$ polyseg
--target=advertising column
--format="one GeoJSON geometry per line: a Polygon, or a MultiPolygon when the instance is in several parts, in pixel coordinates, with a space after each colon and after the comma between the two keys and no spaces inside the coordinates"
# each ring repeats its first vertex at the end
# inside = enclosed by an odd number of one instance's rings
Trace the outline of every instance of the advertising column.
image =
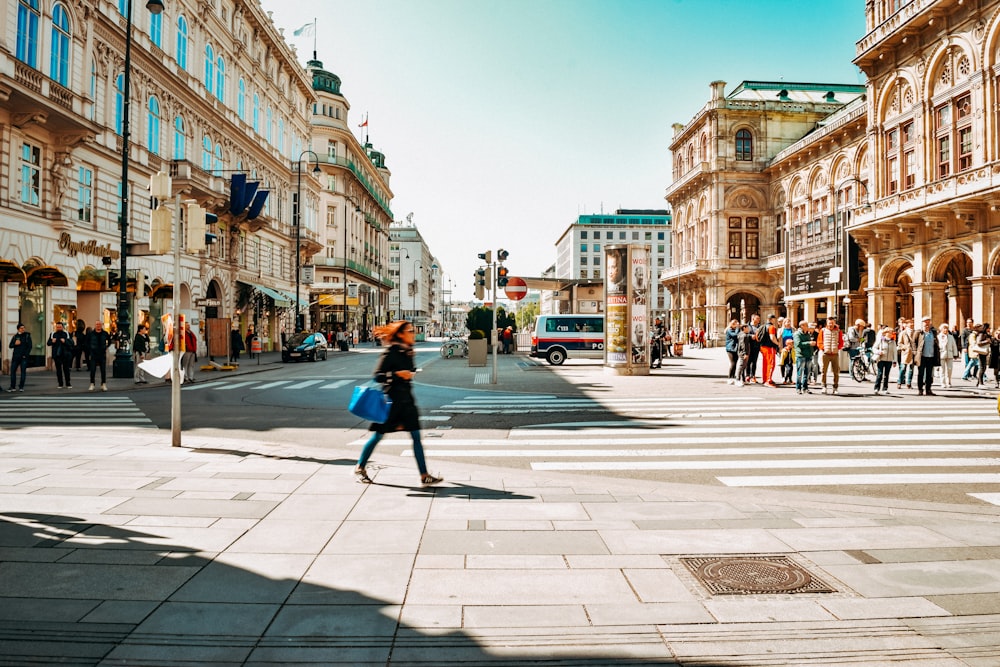
{"type": "Polygon", "coordinates": [[[649,291],[649,248],[641,245],[613,245],[605,247],[606,278],[605,283],[605,333],[606,368],[619,375],[647,375],[649,371],[649,347],[647,302],[649,291]]]}

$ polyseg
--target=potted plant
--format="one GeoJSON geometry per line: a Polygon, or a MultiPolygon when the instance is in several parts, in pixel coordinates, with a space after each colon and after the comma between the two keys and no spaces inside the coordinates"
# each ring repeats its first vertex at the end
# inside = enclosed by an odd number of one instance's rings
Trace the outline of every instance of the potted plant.
{"type": "Polygon", "coordinates": [[[469,349],[468,362],[469,366],[487,366],[487,342],[485,332],[480,329],[474,329],[470,331],[468,345],[469,349]]]}

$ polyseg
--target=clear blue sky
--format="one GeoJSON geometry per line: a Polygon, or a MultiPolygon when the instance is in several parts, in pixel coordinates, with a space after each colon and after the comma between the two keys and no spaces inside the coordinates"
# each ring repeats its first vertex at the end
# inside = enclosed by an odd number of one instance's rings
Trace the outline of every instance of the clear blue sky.
{"type": "Polygon", "coordinates": [[[536,276],[555,262],[555,241],[578,215],[625,208],[668,208],[663,196],[670,179],[671,124],[688,122],[708,100],[711,80],[727,81],[727,93],[743,80],[860,84],[865,80],[851,61],[864,30],[864,0],[321,0],[314,2],[262,1],[303,62],[312,57],[313,38],[291,34],[305,23],[318,19],[318,60],[342,79],[342,91],[351,106],[350,121],[353,131],[368,112],[370,142],[384,154],[392,174],[393,212],[399,222],[409,213],[454,283],[454,300],[470,299],[477,252],[506,247],[512,275],[536,276]]]}

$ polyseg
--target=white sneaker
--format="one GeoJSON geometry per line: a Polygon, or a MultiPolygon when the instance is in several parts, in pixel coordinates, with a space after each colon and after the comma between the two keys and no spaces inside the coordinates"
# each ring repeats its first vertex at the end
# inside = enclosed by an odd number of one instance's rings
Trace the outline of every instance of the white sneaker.
{"type": "Polygon", "coordinates": [[[825,396],[828,392],[826,385],[825,387],[824,385],[822,392],[825,396]]]}
{"type": "Polygon", "coordinates": [[[729,379],[727,379],[727,385],[733,385],[735,382],[735,380],[731,378],[729,379]]]}
{"type": "Polygon", "coordinates": [[[106,384],[102,383],[101,388],[101,389],[103,392],[107,392],[108,390],[106,384]]]}
{"type": "Polygon", "coordinates": [[[735,383],[736,386],[740,386],[740,387],[744,386],[744,382],[739,380],[736,380],[735,383]]]}
{"type": "Polygon", "coordinates": [[[832,391],[833,396],[838,394],[838,390],[839,389],[835,388],[832,391]]]}
{"type": "Polygon", "coordinates": [[[95,390],[95,386],[92,382],[89,386],[88,391],[93,391],[95,390]]]}
{"type": "Polygon", "coordinates": [[[877,396],[880,396],[882,392],[879,390],[875,390],[874,394],[877,396]]]}

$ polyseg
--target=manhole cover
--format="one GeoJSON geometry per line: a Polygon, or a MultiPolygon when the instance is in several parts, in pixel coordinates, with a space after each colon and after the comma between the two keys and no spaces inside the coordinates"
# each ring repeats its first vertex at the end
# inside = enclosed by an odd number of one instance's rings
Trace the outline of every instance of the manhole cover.
{"type": "Polygon", "coordinates": [[[688,557],[679,558],[692,573],[712,594],[821,593],[832,593],[837,591],[785,556],[719,556],[715,557],[688,557]]]}

